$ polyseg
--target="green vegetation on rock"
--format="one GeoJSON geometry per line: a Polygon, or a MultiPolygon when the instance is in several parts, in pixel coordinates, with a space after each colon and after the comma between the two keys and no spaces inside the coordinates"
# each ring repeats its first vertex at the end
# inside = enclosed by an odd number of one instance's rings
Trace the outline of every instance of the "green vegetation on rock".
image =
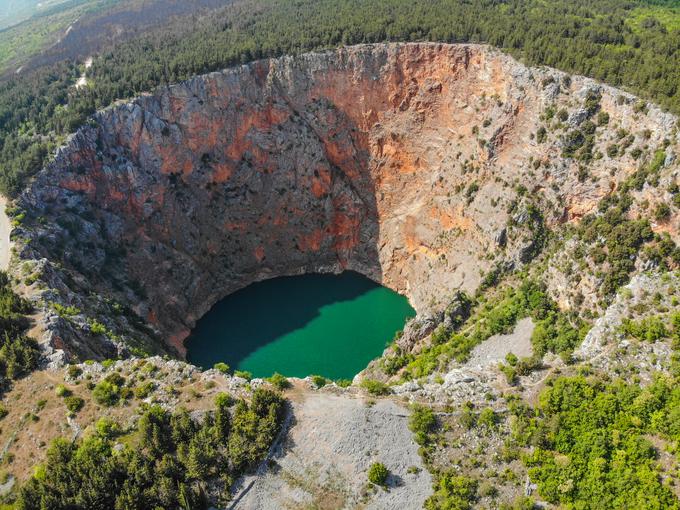
{"type": "Polygon", "coordinates": [[[578,318],[560,311],[541,285],[527,279],[517,286],[500,289],[490,300],[478,299],[474,313],[464,323],[450,331],[441,325],[432,333],[430,346],[426,347],[418,354],[407,357],[409,361],[403,373],[404,378],[418,378],[444,368],[452,360],[463,362],[467,360],[473,348],[493,335],[510,333],[520,318],[530,317],[535,321],[536,327],[531,339],[535,355],[538,359],[548,352],[569,354],[582,339],[584,334],[582,321],[578,318]]]}
{"type": "Polygon", "coordinates": [[[382,486],[386,485],[387,478],[389,475],[389,471],[384,464],[379,462],[375,462],[370,466],[367,474],[369,482],[375,485],[382,486]]]}

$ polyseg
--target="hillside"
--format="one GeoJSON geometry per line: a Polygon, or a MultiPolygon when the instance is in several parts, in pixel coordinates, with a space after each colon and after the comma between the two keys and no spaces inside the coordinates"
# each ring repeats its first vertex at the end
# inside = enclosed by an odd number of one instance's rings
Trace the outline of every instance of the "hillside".
{"type": "MultiPolygon", "coordinates": [[[[10,3],[12,19],[0,8],[0,508],[29,509],[680,509],[680,8],[675,0],[82,0],[10,3]],[[348,270],[364,286],[396,297],[412,315],[390,342],[361,325],[361,309],[369,309],[359,289],[332,294],[327,278],[348,270]],[[270,352],[266,372],[223,356],[246,306],[252,323],[240,337],[244,347],[260,328],[273,331],[253,348],[276,345],[280,329],[301,328],[333,307],[334,338],[323,327],[270,352]],[[319,278],[323,304],[285,290],[286,305],[253,297],[233,313],[214,306],[260,280],[319,278]],[[353,379],[329,380],[330,373],[281,373],[277,359],[323,359],[326,367],[340,368],[339,353],[324,346],[372,344],[353,379]],[[219,316],[201,339],[208,362],[197,362],[190,337],[211,312],[219,316]]],[[[391,309],[377,300],[371,313],[383,320],[391,309]]],[[[332,377],[353,377],[357,363],[332,377]]]]}
{"type": "MultiPolygon", "coordinates": [[[[59,472],[81,469],[46,450],[49,440],[70,429],[85,437],[79,448],[106,441],[95,458],[110,464],[100,483],[114,484],[129,459],[114,452],[131,444],[143,445],[145,463],[166,450],[186,469],[180,480],[193,495],[153,496],[161,501],[225,502],[232,493],[238,508],[266,508],[264,500],[294,505],[330,500],[330,507],[424,507],[558,504],[596,499],[605,507],[621,507],[622,501],[651,497],[665,508],[678,504],[670,481],[675,480],[674,423],[675,340],[678,333],[678,119],[641,99],[589,79],[546,68],[529,68],[488,45],[416,44],[364,45],[257,62],[201,76],[98,112],[65,146],[14,203],[11,270],[15,290],[31,303],[35,337],[46,369],[17,382],[6,400],[7,425],[0,434],[14,463],[20,508],[32,508],[56,491],[53,507],[90,499],[87,485],[66,490],[57,477],[28,477],[30,460],[12,446],[25,428],[37,446],[33,456],[59,472]],[[166,361],[138,359],[157,352],[182,357],[184,336],[218,299],[258,279],[308,272],[336,272],[352,269],[407,295],[418,313],[392,345],[345,389],[322,378],[253,380],[166,361]],[[193,459],[180,441],[156,450],[146,424],[158,403],[171,414],[180,406],[192,406],[218,390],[250,400],[249,390],[265,384],[284,391],[293,407],[266,427],[257,451],[240,463],[227,436],[224,449],[193,459]],[[582,443],[589,434],[605,434],[600,464],[606,487],[596,496],[582,443]],[[108,406],[127,420],[113,436],[91,429],[108,406]],[[77,397],[63,421],[44,393],[63,387],[77,397]],[[365,481],[369,458],[388,465],[387,494],[365,481]],[[612,429],[629,437],[627,461],[607,461],[619,445],[612,429]],[[610,423],[594,419],[605,405],[617,406],[610,423]],[[13,404],[27,389],[37,397],[35,406],[13,404]],[[564,438],[551,427],[564,419],[570,435],[564,438]],[[399,463],[390,436],[411,460],[399,463]],[[658,396],[641,415],[637,406],[652,394],[658,396]],[[185,373],[169,386],[164,377],[176,369],[185,373]],[[621,470],[631,473],[622,499],[621,470]],[[213,468],[227,465],[228,482],[213,468]],[[299,441],[313,433],[315,449],[299,441]],[[321,458],[313,452],[321,447],[334,452],[321,458]]],[[[103,491],[100,504],[135,508],[142,496],[103,491]]],[[[199,437],[182,439],[202,449],[199,437]]]]}

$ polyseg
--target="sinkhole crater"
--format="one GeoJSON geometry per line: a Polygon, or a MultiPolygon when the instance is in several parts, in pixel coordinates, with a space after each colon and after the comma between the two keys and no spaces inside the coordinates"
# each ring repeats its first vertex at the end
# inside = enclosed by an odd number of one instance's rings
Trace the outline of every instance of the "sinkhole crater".
{"type": "MultiPolygon", "coordinates": [[[[583,91],[597,90],[610,113],[624,123],[628,106],[617,106],[615,93],[583,77],[569,78],[556,70],[528,68],[488,45],[413,43],[366,45],[259,61],[193,78],[100,111],[74,135],[17,201],[26,218],[12,233],[17,255],[14,265],[17,278],[25,279],[24,268],[32,270],[28,291],[44,304],[46,345],[75,359],[102,358],[157,351],[186,356],[185,342],[200,319],[216,305],[216,315],[235,292],[252,293],[269,285],[295,286],[265,281],[281,277],[353,271],[405,297],[421,319],[443,311],[457,289],[473,292],[490,271],[527,262],[537,251],[535,215],[523,214],[530,196],[542,196],[541,203],[564,205],[553,221],[569,221],[592,209],[620,175],[612,176],[600,161],[592,163],[592,179],[578,180],[577,162],[564,158],[558,137],[538,144],[535,137],[548,104],[578,104],[583,91]],[[55,304],[72,307],[69,318],[55,312],[55,304]]],[[[272,317],[293,305],[283,299],[261,314],[261,333],[251,341],[261,343],[278,335],[272,317]]],[[[244,364],[249,352],[236,339],[225,359],[244,364]]],[[[324,314],[324,306],[302,306],[298,313],[324,314]]],[[[210,316],[198,325],[191,345],[213,321],[210,316]]],[[[202,365],[210,364],[197,349],[189,356],[202,365]]],[[[348,301],[332,297],[329,286],[329,301],[342,304],[348,301]]],[[[309,327],[315,319],[295,319],[309,327]]],[[[215,350],[227,347],[217,340],[215,350]]]]}

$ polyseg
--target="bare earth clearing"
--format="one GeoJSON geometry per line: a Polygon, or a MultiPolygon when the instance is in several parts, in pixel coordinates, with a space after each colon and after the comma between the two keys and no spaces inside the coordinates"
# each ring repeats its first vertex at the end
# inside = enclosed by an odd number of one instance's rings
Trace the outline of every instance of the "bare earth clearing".
{"type": "Polygon", "coordinates": [[[409,410],[390,400],[384,399],[375,402],[343,395],[307,391],[296,395],[290,394],[294,417],[285,441],[274,455],[264,476],[247,478],[231,509],[257,508],[263,510],[302,508],[334,509],[345,508],[383,509],[398,508],[405,510],[421,508],[431,491],[431,477],[423,465],[408,427],[409,410]],[[391,472],[386,489],[376,489],[367,486],[367,471],[372,462],[383,462],[391,472]]]}
{"type": "Polygon", "coordinates": [[[496,364],[504,360],[507,354],[511,353],[515,354],[519,358],[531,356],[532,352],[531,341],[531,337],[534,329],[534,325],[531,318],[527,317],[518,321],[513,331],[508,334],[500,334],[494,335],[474,348],[470,359],[467,365],[472,367],[477,366],[486,366],[496,364]]]}

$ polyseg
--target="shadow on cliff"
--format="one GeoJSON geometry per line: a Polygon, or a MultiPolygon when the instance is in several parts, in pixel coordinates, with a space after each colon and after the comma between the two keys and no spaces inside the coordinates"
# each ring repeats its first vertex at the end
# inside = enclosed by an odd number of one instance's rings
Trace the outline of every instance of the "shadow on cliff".
{"type": "MultiPolygon", "coordinates": [[[[43,258],[59,260],[90,284],[88,290],[143,311],[143,319],[173,349],[193,326],[196,317],[204,316],[186,342],[190,361],[209,367],[222,358],[234,366],[258,348],[315,320],[325,305],[355,299],[376,287],[370,282],[329,288],[288,289],[282,296],[266,296],[273,309],[258,307],[255,299],[261,287],[243,288],[261,279],[300,273],[355,271],[378,283],[383,280],[379,251],[380,229],[368,131],[363,113],[369,106],[349,99],[356,73],[340,70],[320,78],[313,69],[284,60],[251,64],[244,70],[227,71],[163,89],[158,96],[147,96],[99,115],[97,127],[82,130],[41,178],[40,195],[21,207],[43,217],[43,203],[50,208],[48,227],[57,242],[40,248],[43,258]],[[70,229],[59,226],[66,214],[75,227],[70,229]]],[[[362,71],[364,85],[373,91],[372,108],[381,111],[390,105],[373,78],[384,63],[385,55],[362,71]]],[[[155,341],[143,327],[123,321],[115,333],[155,341]]],[[[70,351],[78,344],[69,333],[63,338],[70,351]]],[[[352,349],[364,350],[363,339],[358,338],[352,349]]]]}

